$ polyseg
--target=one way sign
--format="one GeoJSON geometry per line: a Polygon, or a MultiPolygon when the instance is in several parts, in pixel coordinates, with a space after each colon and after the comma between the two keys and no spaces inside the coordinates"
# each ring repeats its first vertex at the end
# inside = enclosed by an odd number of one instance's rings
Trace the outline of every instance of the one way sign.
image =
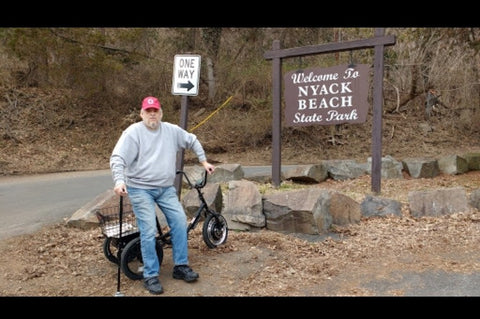
{"type": "Polygon", "coordinates": [[[198,95],[198,86],[199,82],[200,72],[201,57],[198,55],[175,55],[174,60],[173,82],[172,85],[172,94],[177,95],[185,95],[194,96],[198,95]]]}

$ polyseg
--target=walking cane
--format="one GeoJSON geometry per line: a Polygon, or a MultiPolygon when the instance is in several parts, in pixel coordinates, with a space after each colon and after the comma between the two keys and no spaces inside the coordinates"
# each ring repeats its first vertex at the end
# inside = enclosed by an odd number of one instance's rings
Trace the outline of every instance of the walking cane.
{"type": "Polygon", "coordinates": [[[121,267],[121,257],[123,248],[122,233],[122,226],[123,220],[122,222],[123,212],[123,196],[120,196],[119,211],[119,232],[118,249],[117,254],[118,262],[117,283],[117,290],[114,296],[117,297],[124,296],[124,295],[120,290],[121,267]]]}

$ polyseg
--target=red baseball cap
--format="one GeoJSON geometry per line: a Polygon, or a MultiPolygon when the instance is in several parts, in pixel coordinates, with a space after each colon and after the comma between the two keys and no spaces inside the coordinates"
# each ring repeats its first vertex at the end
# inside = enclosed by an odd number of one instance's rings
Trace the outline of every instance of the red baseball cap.
{"type": "Polygon", "coordinates": [[[143,98],[142,107],[143,110],[151,108],[160,109],[161,105],[157,98],[150,96],[143,98]]]}

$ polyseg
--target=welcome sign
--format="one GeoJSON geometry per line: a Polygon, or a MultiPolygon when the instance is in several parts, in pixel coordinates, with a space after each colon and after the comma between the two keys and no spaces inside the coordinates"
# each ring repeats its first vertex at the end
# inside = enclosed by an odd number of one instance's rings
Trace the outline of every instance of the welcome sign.
{"type": "Polygon", "coordinates": [[[315,68],[293,71],[286,74],[284,79],[285,87],[285,120],[287,126],[328,125],[334,125],[346,123],[365,123],[368,111],[369,65],[362,65],[346,65],[327,68],[315,68]]]}

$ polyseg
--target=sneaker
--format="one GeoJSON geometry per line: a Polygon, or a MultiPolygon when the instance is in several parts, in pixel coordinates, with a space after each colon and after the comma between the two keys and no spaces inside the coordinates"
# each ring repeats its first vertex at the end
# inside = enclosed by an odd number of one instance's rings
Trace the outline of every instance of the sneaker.
{"type": "Polygon", "coordinates": [[[163,292],[163,288],[158,278],[156,277],[149,277],[151,278],[146,278],[144,281],[144,285],[145,287],[150,293],[155,294],[162,294],[163,292]]]}
{"type": "Polygon", "coordinates": [[[194,272],[188,265],[178,265],[174,267],[173,272],[173,278],[176,279],[182,279],[187,282],[192,282],[199,278],[199,277],[198,273],[194,272]]]}

